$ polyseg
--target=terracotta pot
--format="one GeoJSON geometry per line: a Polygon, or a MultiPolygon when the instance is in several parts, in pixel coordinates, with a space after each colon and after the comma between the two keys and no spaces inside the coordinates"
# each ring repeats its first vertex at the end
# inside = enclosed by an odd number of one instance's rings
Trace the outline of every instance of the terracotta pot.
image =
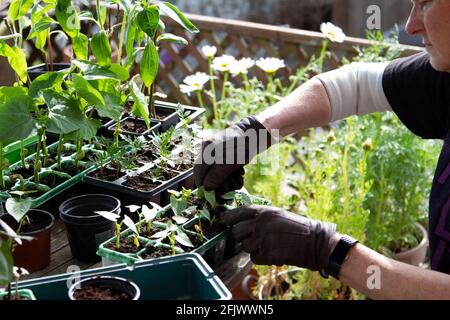
{"type": "Polygon", "coordinates": [[[416,223],[417,228],[419,229],[422,235],[422,239],[418,246],[415,247],[406,251],[401,252],[394,255],[393,258],[396,260],[413,265],[418,266],[425,262],[426,255],[428,246],[428,234],[426,230],[423,226],[418,223],[416,223]]]}
{"type": "MultiPolygon", "coordinates": [[[[24,228],[20,235],[29,236],[33,237],[34,239],[30,241],[23,241],[21,245],[15,244],[13,253],[14,265],[27,269],[30,273],[36,271],[46,268],[50,263],[50,255],[51,251],[50,247],[51,233],[51,229],[54,223],[54,217],[49,212],[32,208],[27,214],[27,215],[31,221],[29,228],[24,228]]],[[[17,222],[9,215],[4,215],[0,218],[15,230],[17,229],[17,222]]]]}

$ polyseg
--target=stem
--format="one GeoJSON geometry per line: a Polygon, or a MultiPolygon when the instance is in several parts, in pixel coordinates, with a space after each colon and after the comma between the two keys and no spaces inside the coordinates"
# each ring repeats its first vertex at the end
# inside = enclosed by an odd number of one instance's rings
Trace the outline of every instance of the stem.
{"type": "Polygon", "coordinates": [[[117,62],[120,66],[121,64],[122,49],[124,40],[125,32],[125,21],[127,17],[125,11],[123,11],[123,16],[121,29],[120,33],[119,46],[118,51],[117,62]]]}
{"type": "Polygon", "coordinates": [[[221,97],[221,102],[222,104],[225,98],[226,88],[226,84],[228,80],[229,74],[229,73],[227,70],[225,73],[224,71],[224,76],[222,92],[221,97]]]}
{"type": "Polygon", "coordinates": [[[273,99],[274,92],[273,91],[273,75],[269,74],[267,75],[268,79],[268,90],[270,95],[269,98],[271,104],[273,104],[274,100],[273,99]]]}
{"type": "Polygon", "coordinates": [[[121,230],[120,232],[121,226],[121,225],[116,223],[116,249],[119,249],[120,247],[120,236],[121,230]]]}
{"type": "Polygon", "coordinates": [[[118,120],[117,118],[117,120],[114,133],[114,138],[115,144],[118,148],[119,144],[119,140],[120,128],[120,123],[121,119],[120,115],[118,120]]]}
{"type": "Polygon", "coordinates": [[[3,163],[4,162],[3,155],[3,142],[0,141],[0,189],[2,189],[2,191],[5,187],[3,176],[3,172],[4,168],[3,163]]]}
{"type": "Polygon", "coordinates": [[[149,100],[148,109],[150,117],[153,117],[155,120],[156,118],[156,112],[154,106],[154,101],[153,94],[154,88],[154,84],[153,82],[149,88],[148,87],[149,100]]]}
{"type": "Polygon", "coordinates": [[[61,164],[61,156],[63,149],[63,142],[64,138],[63,134],[60,134],[59,137],[59,141],[57,149],[57,164],[58,168],[61,172],[62,169],[61,164]]]}
{"type": "Polygon", "coordinates": [[[326,39],[323,43],[323,45],[321,49],[321,52],[319,58],[319,68],[318,72],[321,73],[322,73],[323,69],[323,62],[325,54],[327,48],[329,43],[329,39],[326,39]]]}
{"type": "Polygon", "coordinates": [[[39,178],[38,173],[40,169],[40,155],[42,139],[42,134],[40,133],[38,133],[38,140],[36,150],[35,160],[34,167],[34,179],[36,183],[39,183],[39,178]]]}
{"type": "Polygon", "coordinates": [[[47,166],[48,158],[48,153],[46,141],[46,131],[44,130],[42,137],[42,145],[44,157],[44,162],[43,164],[45,168],[47,166]]]}
{"type": "MultiPolygon", "coordinates": [[[[196,95],[198,102],[200,106],[200,107],[204,108],[204,106],[203,99],[202,99],[200,91],[196,91],[196,95]]],[[[215,108],[214,112],[214,116],[216,119],[216,114],[217,110],[215,108]]]]}
{"type": "Polygon", "coordinates": [[[49,71],[54,71],[53,64],[53,50],[52,46],[50,33],[49,32],[48,39],[48,53],[50,65],[49,71]]]}
{"type": "Polygon", "coordinates": [[[104,27],[102,22],[100,10],[100,1],[98,0],[96,0],[96,7],[97,17],[100,27],[101,31],[104,31],[104,27]]]}
{"type": "Polygon", "coordinates": [[[25,170],[26,169],[25,156],[25,151],[24,142],[22,139],[20,142],[20,151],[21,149],[20,153],[22,166],[25,170]]]}
{"type": "Polygon", "coordinates": [[[210,83],[212,95],[213,109],[214,119],[217,119],[218,115],[217,110],[217,100],[215,86],[213,69],[212,68],[212,57],[209,57],[208,60],[208,64],[210,79],[210,83]]]}

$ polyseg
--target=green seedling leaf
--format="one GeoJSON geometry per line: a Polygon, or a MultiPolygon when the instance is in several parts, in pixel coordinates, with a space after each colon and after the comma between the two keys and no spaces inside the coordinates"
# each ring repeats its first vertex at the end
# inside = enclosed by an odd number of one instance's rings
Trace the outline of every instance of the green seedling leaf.
{"type": "Polygon", "coordinates": [[[88,58],[88,37],[80,32],[77,32],[72,39],[72,43],[73,51],[77,59],[84,60],[88,58]]]}
{"type": "Polygon", "coordinates": [[[188,44],[187,40],[182,37],[169,33],[163,33],[165,34],[161,34],[157,39],[157,44],[158,44],[162,41],[166,41],[174,43],[186,45],[188,44]]]}
{"type": "Polygon", "coordinates": [[[109,211],[95,211],[94,213],[101,215],[103,217],[108,220],[115,222],[120,218],[120,215],[109,211]]]}
{"type": "Polygon", "coordinates": [[[174,213],[176,216],[180,216],[187,207],[187,200],[182,198],[181,199],[177,199],[174,195],[171,195],[170,198],[171,207],[174,212],[174,213]]]}
{"type": "Polygon", "coordinates": [[[32,116],[30,112],[33,108],[33,100],[31,97],[24,95],[19,95],[14,97],[15,98],[6,102],[7,103],[0,104],[0,141],[15,141],[27,138],[33,131],[36,125],[36,121],[32,116]]]}
{"type": "Polygon", "coordinates": [[[7,57],[9,63],[12,68],[17,74],[22,82],[25,83],[27,80],[27,63],[25,55],[21,49],[17,47],[10,47],[4,40],[0,40],[0,56],[7,57]]]}
{"type": "Polygon", "coordinates": [[[136,205],[129,205],[125,207],[132,213],[133,213],[141,209],[141,207],[136,205]]]}
{"type": "Polygon", "coordinates": [[[106,67],[111,65],[111,56],[112,52],[108,37],[104,31],[100,31],[94,35],[91,40],[91,45],[92,51],[97,60],[98,64],[102,66],[106,66],[106,67]]]}
{"type": "Polygon", "coordinates": [[[209,210],[205,208],[202,208],[199,212],[201,217],[203,217],[207,219],[209,221],[211,221],[210,214],[209,210]]]}
{"type": "Polygon", "coordinates": [[[149,88],[153,83],[156,77],[158,70],[159,57],[158,56],[157,50],[153,42],[150,41],[145,48],[142,58],[140,66],[140,71],[142,79],[145,85],[149,88]]]}
{"type": "Polygon", "coordinates": [[[130,80],[129,85],[130,93],[134,100],[132,111],[135,116],[143,118],[146,124],[148,129],[150,129],[150,125],[149,112],[147,107],[146,106],[146,101],[145,97],[139,89],[135,82],[130,80]]]}
{"type": "Polygon", "coordinates": [[[61,27],[72,39],[72,40],[80,34],[80,23],[78,13],[75,8],[71,4],[71,0],[57,0],[57,4],[55,10],[55,16],[61,27]]]}
{"type": "Polygon", "coordinates": [[[35,24],[34,23],[27,38],[28,40],[37,37],[39,33],[40,33],[50,28],[56,21],[48,16],[43,16],[45,17],[41,17],[39,21],[35,24]]]}
{"type": "Polygon", "coordinates": [[[47,72],[35,78],[32,82],[29,89],[29,95],[34,98],[37,98],[42,95],[42,90],[51,88],[60,89],[63,81],[64,73],[60,72],[47,72]]]}
{"type": "Polygon", "coordinates": [[[83,73],[85,79],[88,80],[111,79],[119,80],[120,81],[124,81],[128,79],[129,75],[128,71],[124,68],[116,64],[112,64],[108,67],[101,66],[90,62],[86,60],[72,60],[73,64],[79,68],[83,73]]]}
{"type": "Polygon", "coordinates": [[[187,235],[179,229],[177,232],[177,234],[175,236],[175,240],[182,245],[188,247],[194,247],[194,246],[187,235]]]}
{"type": "Polygon", "coordinates": [[[159,2],[157,5],[159,6],[161,14],[168,16],[179,24],[184,28],[190,32],[193,33],[198,33],[199,31],[191,21],[185,17],[185,16],[177,7],[172,4],[168,2],[159,2]]]}
{"type": "Polygon", "coordinates": [[[142,31],[144,32],[152,39],[158,27],[159,21],[159,11],[157,7],[153,5],[141,11],[137,14],[136,19],[137,24],[142,31]]]}
{"type": "Polygon", "coordinates": [[[226,200],[231,200],[235,199],[236,193],[235,191],[231,191],[229,192],[224,194],[220,197],[226,200]]]}
{"type": "Polygon", "coordinates": [[[13,271],[13,266],[14,264],[10,246],[9,247],[8,243],[0,238],[0,286],[5,286],[11,282],[12,280],[13,274],[12,269],[13,271]]]}
{"type": "Polygon", "coordinates": [[[5,205],[6,211],[19,223],[27,213],[30,209],[32,204],[32,199],[30,198],[19,200],[12,198],[8,198],[5,205]]]}
{"type": "Polygon", "coordinates": [[[148,208],[148,206],[147,205],[143,205],[142,208],[142,213],[144,217],[145,222],[147,223],[150,221],[154,220],[154,219],[161,208],[162,207],[157,206],[155,207],[154,205],[152,209],[148,208]]]}
{"type": "Polygon", "coordinates": [[[3,104],[11,100],[13,100],[18,96],[26,96],[28,92],[27,88],[26,87],[22,87],[18,86],[20,87],[0,87],[0,104],[3,104]]]}
{"type": "Polygon", "coordinates": [[[10,21],[14,21],[23,16],[26,15],[33,5],[34,4],[34,0],[14,0],[10,3],[9,7],[9,11],[8,13],[10,21]]]}
{"type": "Polygon", "coordinates": [[[213,207],[217,206],[216,205],[215,191],[210,191],[204,190],[204,196],[207,202],[213,207]]]}
{"type": "Polygon", "coordinates": [[[81,76],[77,74],[72,74],[72,78],[75,89],[79,95],[87,101],[89,105],[106,107],[105,101],[103,97],[100,92],[93,87],[90,83],[81,76]]]}
{"type": "Polygon", "coordinates": [[[125,214],[123,222],[130,230],[137,235],[139,235],[139,233],[134,223],[130,217],[126,215],[125,214]]]}
{"type": "Polygon", "coordinates": [[[177,223],[175,224],[181,225],[188,221],[189,219],[187,217],[179,216],[173,216],[172,219],[177,223]]]}

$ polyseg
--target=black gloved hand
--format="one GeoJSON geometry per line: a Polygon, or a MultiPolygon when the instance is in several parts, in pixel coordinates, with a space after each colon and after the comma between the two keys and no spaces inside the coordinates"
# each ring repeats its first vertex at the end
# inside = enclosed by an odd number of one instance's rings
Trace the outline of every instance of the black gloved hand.
{"type": "Polygon", "coordinates": [[[243,185],[244,165],[248,164],[254,156],[270,147],[276,141],[261,123],[255,117],[251,116],[245,118],[234,125],[203,140],[201,153],[194,163],[194,176],[197,187],[203,186],[208,190],[215,190],[217,194],[221,195],[229,191],[240,189],[243,185]]]}
{"type": "Polygon", "coordinates": [[[237,241],[242,241],[242,248],[251,254],[251,259],[255,264],[272,265],[293,265],[310,269],[314,271],[326,269],[335,239],[336,228],[334,224],[312,220],[306,217],[291,213],[283,209],[273,207],[252,205],[253,206],[244,206],[222,213],[221,222],[227,225],[232,225],[232,234],[237,241]]]}

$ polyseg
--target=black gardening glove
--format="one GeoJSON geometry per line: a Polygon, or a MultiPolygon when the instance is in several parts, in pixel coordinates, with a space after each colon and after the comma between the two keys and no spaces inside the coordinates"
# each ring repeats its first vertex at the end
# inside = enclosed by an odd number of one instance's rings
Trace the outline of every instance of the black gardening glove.
{"type": "Polygon", "coordinates": [[[292,265],[310,269],[314,271],[322,270],[327,267],[333,244],[335,240],[336,228],[334,224],[312,220],[306,217],[289,212],[283,209],[272,207],[251,205],[253,206],[244,206],[222,213],[221,222],[232,227],[232,234],[237,241],[242,241],[242,248],[251,254],[251,259],[255,264],[268,265],[292,265]]]}
{"type": "Polygon", "coordinates": [[[253,157],[269,148],[276,141],[266,129],[253,115],[245,118],[234,125],[203,140],[201,153],[194,163],[194,176],[197,187],[203,186],[208,190],[215,190],[218,195],[242,188],[243,182],[244,171],[243,167],[251,161],[253,157]]]}

